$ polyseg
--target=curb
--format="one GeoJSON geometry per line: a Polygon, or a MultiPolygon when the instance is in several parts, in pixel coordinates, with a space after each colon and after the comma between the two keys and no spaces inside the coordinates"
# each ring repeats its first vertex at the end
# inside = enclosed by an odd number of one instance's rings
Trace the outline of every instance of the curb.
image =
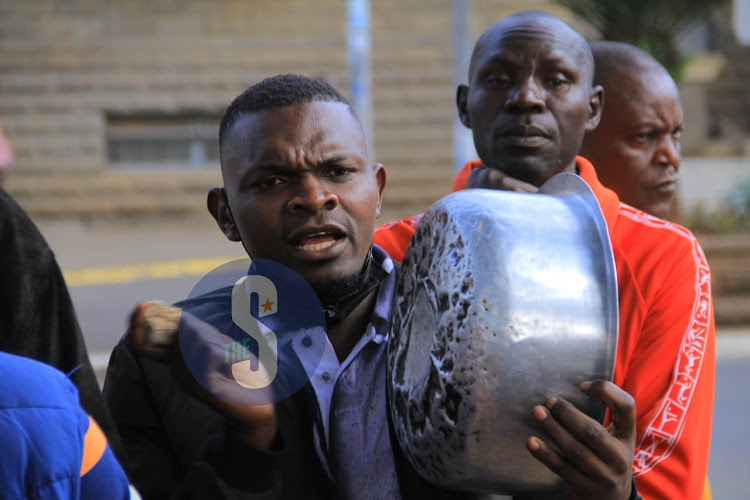
{"type": "Polygon", "coordinates": [[[235,260],[242,259],[242,256],[222,256],[219,257],[180,259],[142,263],[116,267],[92,267],[74,271],[64,271],[63,274],[68,287],[74,287],[121,284],[130,283],[141,280],[153,280],[177,278],[188,276],[202,276],[222,265],[235,260]]]}

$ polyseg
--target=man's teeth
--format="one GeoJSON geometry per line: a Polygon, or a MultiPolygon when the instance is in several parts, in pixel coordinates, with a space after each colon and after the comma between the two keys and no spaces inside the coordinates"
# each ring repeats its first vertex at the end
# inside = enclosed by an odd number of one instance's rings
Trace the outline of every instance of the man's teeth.
{"type": "Polygon", "coordinates": [[[314,251],[321,250],[327,248],[331,246],[335,243],[336,240],[331,240],[326,242],[313,244],[301,245],[298,247],[304,250],[310,250],[314,251]]]}

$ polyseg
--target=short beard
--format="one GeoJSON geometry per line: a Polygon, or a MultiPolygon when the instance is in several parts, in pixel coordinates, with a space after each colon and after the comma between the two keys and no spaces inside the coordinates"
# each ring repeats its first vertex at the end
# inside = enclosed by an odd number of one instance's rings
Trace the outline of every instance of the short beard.
{"type": "Polygon", "coordinates": [[[312,283],[311,286],[316,293],[324,309],[327,309],[337,304],[343,297],[347,297],[353,294],[361,284],[362,280],[362,270],[349,275],[333,279],[327,279],[323,280],[319,283],[312,283]]]}
{"type": "Polygon", "coordinates": [[[311,284],[321,303],[328,325],[336,324],[345,318],[363,301],[365,297],[383,281],[388,274],[382,267],[374,263],[371,247],[361,271],[350,275],[334,279],[329,279],[323,282],[311,284]]]}

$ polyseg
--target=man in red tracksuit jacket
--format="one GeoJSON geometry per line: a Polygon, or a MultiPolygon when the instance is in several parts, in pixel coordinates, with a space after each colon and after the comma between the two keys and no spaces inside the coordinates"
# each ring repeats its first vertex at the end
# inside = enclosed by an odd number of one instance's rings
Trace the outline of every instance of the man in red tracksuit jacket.
{"type": "MultiPolygon", "coordinates": [[[[601,185],[592,164],[584,158],[576,155],[584,133],[596,127],[601,109],[601,87],[592,87],[580,106],[579,84],[586,69],[584,60],[570,64],[560,43],[546,31],[548,17],[527,17],[526,22],[508,27],[507,19],[489,29],[478,41],[471,59],[469,86],[459,86],[457,100],[461,121],[473,130],[475,145],[481,160],[468,162],[456,177],[453,190],[486,186],[491,178],[505,177],[499,182],[508,188],[541,186],[550,176],[562,171],[577,172],[591,187],[605,215],[617,265],[620,311],[620,325],[614,382],[635,398],[637,439],[632,471],[640,494],[647,499],[698,499],[702,497],[709,456],[715,368],[715,336],[710,273],[700,244],[688,230],[621,203],[615,192],[601,185]]],[[[385,249],[394,260],[401,261],[420,216],[416,216],[384,225],[375,232],[375,243],[385,249]]]]}

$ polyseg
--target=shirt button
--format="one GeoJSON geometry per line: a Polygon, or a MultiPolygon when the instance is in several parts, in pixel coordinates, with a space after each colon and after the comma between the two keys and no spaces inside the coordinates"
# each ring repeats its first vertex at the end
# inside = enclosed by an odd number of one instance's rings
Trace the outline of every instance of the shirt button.
{"type": "Polygon", "coordinates": [[[330,382],[332,378],[331,374],[328,372],[324,372],[322,375],[322,380],[326,382],[330,382]]]}

